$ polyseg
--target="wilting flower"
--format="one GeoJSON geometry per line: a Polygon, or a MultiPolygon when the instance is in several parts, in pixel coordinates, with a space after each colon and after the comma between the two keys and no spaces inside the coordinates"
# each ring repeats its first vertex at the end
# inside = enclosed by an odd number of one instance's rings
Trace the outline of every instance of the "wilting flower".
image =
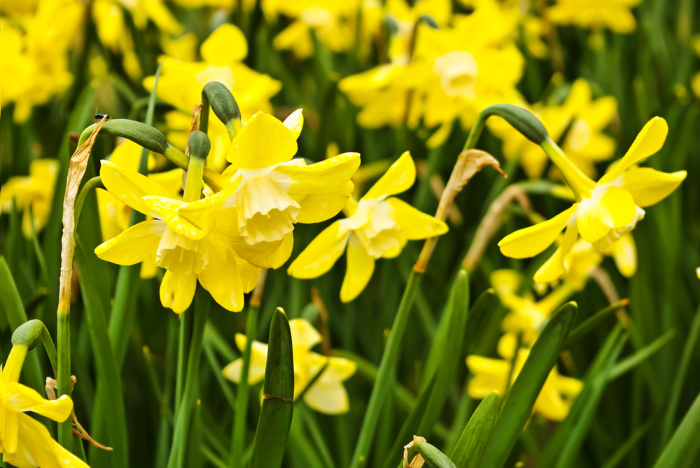
{"type": "Polygon", "coordinates": [[[30,174],[26,176],[11,177],[0,189],[0,212],[10,212],[15,202],[17,209],[24,212],[22,223],[22,231],[25,237],[32,238],[32,224],[37,232],[45,226],[49,216],[59,164],[56,159],[39,159],[32,162],[30,166],[30,174]]]}
{"type": "Polygon", "coordinates": [[[632,32],[636,26],[636,21],[631,11],[642,0],[557,0],[556,4],[546,9],[546,17],[553,22],[559,24],[573,24],[581,27],[595,29],[608,28],[615,32],[624,34],[632,32]]]}
{"type": "Polygon", "coordinates": [[[4,368],[0,367],[0,452],[3,456],[3,461],[19,468],[29,468],[33,467],[88,468],[86,464],[51,438],[50,433],[44,425],[25,413],[32,412],[58,422],[65,421],[71,414],[74,404],[69,396],[63,395],[56,400],[46,400],[36,391],[19,383],[20,373],[29,348],[23,345],[13,346],[4,368]]]}
{"type": "MultiPolygon", "coordinates": [[[[344,358],[324,356],[311,351],[314,346],[321,342],[321,336],[308,321],[301,319],[294,319],[289,322],[293,347],[294,379],[295,398],[305,389],[304,400],[311,408],[317,411],[329,414],[338,414],[347,412],[349,408],[348,396],[343,382],[352,376],[357,368],[355,362],[344,358]],[[317,374],[322,371],[321,375],[316,378],[317,374]],[[316,379],[308,389],[309,384],[316,379]]],[[[248,381],[250,385],[263,380],[267,358],[268,345],[255,341],[252,344],[252,349],[248,381]]],[[[241,382],[242,366],[242,359],[239,358],[225,367],[223,371],[224,376],[237,383],[241,382]]],[[[235,338],[237,345],[242,352],[245,348],[247,337],[238,333],[235,338]]]]}
{"type": "MultiPolygon", "coordinates": [[[[562,148],[572,162],[588,176],[595,176],[595,163],[611,158],[615,149],[615,141],[603,133],[604,128],[609,125],[617,110],[616,101],[613,97],[607,96],[593,100],[589,84],[582,78],[573,83],[567,99],[560,105],[546,105],[536,104],[530,109],[543,123],[552,139],[561,143],[562,148]]],[[[528,140],[511,126],[501,119],[493,119],[488,122],[490,127],[503,141],[503,151],[505,156],[510,159],[520,158],[520,162],[529,178],[536,179],[541,177],[547,162],[547,156],[540,146],[528,140]]]]}
{"type": "Polygon", "coordinates": [[[531,346],[552,315],[569,297],[579,289],[573,282],[566,281],[540,300],[536,301],[530,292],[518,294],[522,281],[522,276],[514,270],[497,270],[491,274],[491,282],[502,303],[509,311],[501,325],[504,332],[522,335],[522,344],[531,346]]]}
{"type": "Polygon", "coordinates": [[[11,102],[15,104],[13,117],[16,122],[23,122],[29,117],[33,107],[47,103],[51,97],[64,91],[72,82],[72,76],[69,70],[68,53],[81,28],[80,26],[84,12],[84,3],[78,0],[60,0],[16,1],[11,0],[3,2],[2,8],[3,16],[9,13],[12,19],[0,18],[0,42],[2,49],[0,56],[0,74],[3,78],[0,82],[0,107],[4,107],[11,102]]]}
{"type": "Polygon", "coordinates": [[[565,229],[563,241],[553,255],[535,274],[535,282],[552,282],[568,272],[564,260],[579,236],[592,244],[596,250],[601,251],[612,245],[620,238],[632,230],[645,213],[643,208],[655,204],[673,192],[686,177],[686,170],[668,174],[649,168],[634,167],[635,164],[657,152],[663,145],[669,128],[663,118],[655,117],[647,123],[623,158],[619,161],[596,183],[583,174],[549,139],[542,146],[562,173],[577,199],[573,206],[551,219],[513,233],[505,237],[499,244],[503,255],[514,258],[525,258],[534,256],[543,251],[556,240],[560,232],[565,229]]]}
{"type": "Polygon", "coordinates": [[[242,126],[231,144],[225,158],[232,164],[222,173],[235,187],[223,207],[235,206],[238,228],[246,243],[253,245],[262,242],[282,242],[287,247],[285,262],[291,253],[294,223],[315,223],[325,221],[336,215],[345,205],[354,187],[350,179],[360,165],[360,156],[356,153],[345,153],[318,163],[307,165],[303,159],[292,159],[297,151],[297,140],[303,125],[302,110],[297,110],[283,122],[264,112],[257,113],[242,126]]]}
{"type": "Polygon", "coordinates": [[[374,270],[375,260],[381,258],[393,258],[398,256],[408,240],[424,239],[444,234],[448,229],[445,223],[416,209],[399,199],[391,196],[405,191],[413,185],[415,178],[415,165],[409,153],[405,152],[358,202],[353,199],[348,200],[346,211],[348,218],[336,221],[318,235],[294,261],[288,269],[290,275],[297,278],[315,278],[327,272],[347,248],[347,270],[341,289],[341,300],[345,302],[351,301],[360,294],[370,280],[374,270]]]}
{"type": "Polygon", "coordinates": [[[253,247],[247,245],[238,234],[237,219],[232,209],[220,209],[227,193],[220,192],[216,195],[188,203],[175,198],[163,187],[147,177],[116,165],[108,161],[103,161],[100,172],[103,183],[111,195],[132,208],[153,218],[130,227],[116,237],[98,246],[94,251],[101,259],[122,265],[132,265],[148,259],[166,270],[160,289],[161,303],[177,313],[185,311],[191,303],[198,281],[222,307],[232,311],[240,311],[243,306],[243,294],[255,288],[260,269],[247,261],[260,261],[275,250],[280,244],[263,244],[253,247]]]}
{"type": "MultiPolygon", "coordinates": [[[[244,120],[258,111],[271,111],[272,107],[269,101],[281,88],[280,82],[247,67],[242,61],[247,56],[248,46],[244,34],[233,24],[223,24],[206,39],[200,48],[203,62],[186,62],[167,57],[163,62],[157,89],[158,98],[176,107],[179,110],[167,113],[168,139],[183,151],[186,146],[191,124],[193,104],[200,102],[203,85],[211,81],[220,81],[234,94],[244,120]]],[[[220,173],[226,165],[225,157],[230,141],[225,126],[216,118],[210,118],[208,132],[212,147],[206,164],[220,173]]],[[[154,76],[144,79],[144,88],[151,90],[154,83],[154,76]]]]}
{"type": "MultiPolygon", "coordinates": [[[[105,190],[100,189],[96,191],[102,236],[104,241],[114,238],[129,227],[131,212],[131,208],[105,190]]],[[[129,140],[125,140],[122,144],[116,147],[109,159],[110,162],[133,171],[138,170],[142,149],[139,145],[129,140]]],[[[182,188],[183,172],[180,168],[160,173],[149,173],[148,177],[162,187],[169,193],[171,198],[177,198],[182,188]]],[[[141,278],[150,278],[156,275],[157,266],[148,259],[144,259],[140,274],[141,278]]],[[[149,170],[155,165],[155,159],[149,154],[149,170]]]]}
{"type": "MultiPolygon", "coordinates": [[[[508,376],[511,375],[510,385],[516,380],[526,361],[530,351],[525,347],[520,347],[517,351],[517,355],[513,363],[513,358],[516,354],[517,340],[514,334],[506,334],[498,342],[498,354],[504,359],[496,359],[473,355],[467,357],[467,365],[473,376],[468,385],[468,392],[471,398],[482,399],[495,390],[502,394],[507,390],[508,384],[508,376]],[[511,364],[513,368],[511,373],[511,364]]],[[[548,419],[558,421],[565,419],[575,398],[581,391],[583,386],[582,382],[576,379],[560,375],[555,366],[551,371],[542,388],[533,408],[533,413],[538,414],[548,419]]]]}

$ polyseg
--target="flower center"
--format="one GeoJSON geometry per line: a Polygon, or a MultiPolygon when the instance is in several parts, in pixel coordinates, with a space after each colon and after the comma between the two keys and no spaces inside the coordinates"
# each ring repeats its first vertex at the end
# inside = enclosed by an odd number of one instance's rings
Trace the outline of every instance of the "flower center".
{"type": "Polygon", "coordinates": [[[476,61],[472,55],[464,51],[453,51],[435,59],[433,70],[439,77],[443,90],[450,96],[460,96],[472,99],[476,96],[475,91],[478,73],[478,66],[476,61]]]}

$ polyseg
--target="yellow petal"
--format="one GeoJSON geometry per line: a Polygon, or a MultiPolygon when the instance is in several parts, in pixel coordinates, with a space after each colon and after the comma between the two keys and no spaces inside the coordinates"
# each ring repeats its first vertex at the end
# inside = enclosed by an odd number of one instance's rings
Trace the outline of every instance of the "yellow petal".
{"type": "Polygon", "coordinates": [[[414,162],[409,152],[405,151],[399,158],[362,198],[362,200],[366,200],[378,198],[385,198],[408,190],[414,183],[416,174],[416,170],[414,162]]]}
{"type": "Polygon", "coordinates": [[[212,216],[213,212],[222,204],[224,198],[218,197],[212,197],[203,199],[189,204],[182,201],[167,197],[149,196],[142,199],[144,205],[158,217],[162,219],[173,231],[179,234],[195,240],[201,239],[207,236],[215,226],[215,222],[212,216]]]}
{"type": "Polygon", "coordinates": [[[626,234],[604,251],[612,255],[616,265],[621,274],[627,277],[631,277],[635,274],[637,266],[637,255],[636,248],[633,236],[630,234],[626,234]]]}
{"type": "MultiPolygon", "coordinates": [[[[264,378],[268,345],[255,341],[252,342],[251,349],[251,355],[248,379],[250,385],[256,384],[264,378]]],[[[223,371],[224,376],[233,382],[240,383],[242,372],[242,359],[239,358],[225,367],[223,371]]],[[[236,344],[241,351],[245,350],[246,340],[246,336],[239,333],[235,337],[236,344]]]]}
{"type": "Polygon", "coordinates": [[[304,401],[314,410],[327,414],[341,414],[349,411],[349,401],[346,389],[342,383],[338,382],[327,382],[317,381],[309,388],[304,397],[304,401]]]}
{"type": "Polygon", "coordinates": [[[593,243],[605,237],[611,229],[624,227],[634,220],[636,212],[636,208],[634,200],[628,191],[617,186],[609,186],[601,196],[583,200],[579,205],[576,218],[579,232],[584,240],[593,243]]]}
{"type": "Polygon", "coordinates": [[[26,412],[30,411],[41,415],[58,422],[64,422],[70,415],[73,408],[73,403],[70,397],[64,395],[56,400],[46,400],[36,391],[28,387],[18,383],[10,383],[5,390],[6,398],[5,403],[6,407],[19,412],[26,412]]]}
{"type": "Polygon", "coordinates": [[[668,126],[665,120],[660,117],[654,117],[644,126],[623,158],[599,180],[600,185],[612,182],[631,166],[659,151],[664,144],[668,131],[668,126]]]}
{"type": "Polygon", "coordinates": [[[341,289],[340,297],[342,302],[349,302],[356,298],[364,289],[370,280],[374,270],[375,261],[369,254],[356,236],[350,236],[347,253],[347,265],[346,272],[341,289]]]}
{"type": "Polygon", "coordinates": [[[309,322],[303,319],[294,319],[289,321],[293,346],[299,346],[307,350],[311,349],[312,347],[321,342],[321,335],[309,322]]]}
{"type": "Polygon", "coordinates": [[[271,115],[263,112],[258,112],[242,126],[231,145],[226,156],[227,160],[239,168],[245,170],[260,169],[275,166],[291,159],[297,153],[297,145],[294,133],[280,121],[271,115]]]}
{"type": "Polygon", "coordinates": [[[245,58],[248,52],[247,42],[245,37],[238,27],[232,24],[227,23],[220,26],[205,40],[200,49],[201,55],[205,62],[213,65],[222,66],[230,65],[233,62],[240,62],[245,58]]]}
{"type": "Polygon", "coordinates": [[[336,221],[318,235],[299,255],[290,266],[287,270],[288,274],[296,278],[308,279],[317,277],[327,272],[333,266],[345,249],[348,237],[346,233],[340,234],[341,221],[336,221]]]}
{"type": "Polygon", "coordinates": [[[243,309],[244,303],[244,294],[242,280],[238,270],[238,266],[236,260],[231,252],[224,251],[214,248],[207,242],[205,249],[209,262],[207,266],[197,277],[203,288],[207,290],[212,296],[214,300],[227,310],[237,312],[243,309]]]}
{"type": "Polygon", "coordinates": [[[394,211],[392,217],[401,228],[401,234],[410,240],[424,239],[441,235],[448,231],[448,226],[442,221],[418,210],[407,203],[397,198],[393,197],[386,200],[394,211]]]}
{"type": "Polygon", "coordinates": [[[142,198],[149,196],[157,196],[167,198],[171,196],[162,186],[145,176],[136,172],[121,167],[108,161],[103,160],[100,169],[100,176],[104,185],[111,194],[116,198],[132,208],[142,213],[155,217],[159,217],[157,213],[151,210],[148,206],[143,203],[142,198]]]}
{"type": "Polygon", "coordinates": [[[557,280],[567,273],[567,267],[565,261],[567,255],[573,247],[578,237],[577,224],[572,222],[567,226],[562,243],[553,254],[537,271],[534,276],[535,283],[549,283],[557,280]]]}
{"type": "Polygon", "coordinates": [[[274,171],[289,177],[292,181],[288,193],[301,207],[296,220],[301,223],[316,223],[326,221],[340,212],[346,204],[354,188],[351,178],[360,165],[360,155],[356,153],[345,153],[314,164],[301,166],[288,164],[278,166],[274,171]]]}
{"type": "Polygon", "coordinates": [[[578,205],[575,205],[551,219],[517,231],[507,236],[499,242],[499,246],[503,255],[512,258],[525,258],[532,257],[542,252],[553,243],[559,234],[566,225],[568,220],[575,210],[578,205]]]}
{"type": "Polygon", "coordinates": [[[291,130],[294,135],[296,139],[298,139],[302,130],[304,122],[303,114],[302,113],[302,109],[298,109],[293,112],[285,119],[283,123],[287,128],[291,130]]]}
{"type": "Polygon", "coordinates": [[[163,307],[171,308],[174,312],[179,314],[183,312],[190,306],[195,292],[197,280],[195,274],[176,274],[166,269],[160,288],[160,296],[163,307]]]}
{"type": "Polygon", "coordinates": [[[9,453],[8,447],[4,443],[4,461],[18,467],[33,467],[37,466],[46,467],[71,468],[89,468],[86,464],[76,456],[66,450],[53,440],[47,428],[30,416],[20,413],[12,413],[17,416],[18,428],[20,436],[15,453],[9,453]]]}
{"type": "Polygon", "coordinates": [[[121,265],[132,265],[147,260],[154,261],[158,247],[164,232],[166,225],[163,221],[157,220],[152,220],[139,223],[127,229],[116,237],[96,247],[95,254],[101,259],[113,263],[121,265]]]}
{"type": "MultiPolygon", "coordinates": [[[[294,241],[293,232],[288,232],[283,238],[281,242],[275,242],[280,245],[270,253],[255,256],[249,255],[249,257],[254,259],[249,261],[262,268],[266,268],[279,269],[290,257],[293,249],[294,241]]],[[[250,255],[251,248],[255,248],[256,246],[251,246],[245,242],[241,243],[250,255]]],[[[241,250],[236,247],[233,248],[238,252],[241,250]]]]}
{"type": "Polygon", "coordinates": [[[687,176],[687,171],[680,171],[673,173],[665,173],[649,168],[637,168],[626,171],[622,176],[621,186],[631,194],[636,205],[643,207],[654,205],[672,193],[687,176]]]}

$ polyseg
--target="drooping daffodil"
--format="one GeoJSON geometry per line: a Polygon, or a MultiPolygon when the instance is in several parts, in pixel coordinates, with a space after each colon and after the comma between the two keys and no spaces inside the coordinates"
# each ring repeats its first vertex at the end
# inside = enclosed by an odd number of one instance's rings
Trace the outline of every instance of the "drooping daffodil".
{"type": "Polygon", "coordinates": [[[528,258],[539,254],[555,241],[561,231],[565,229],[563,241],[553,255],[536,273],[534,278],[536,282],[545,283],[552,282],[566,274],[567,268],[564,259],[576,242],[579,236],[592,244],[598,252],[606,249],[632,230],[645,214],[644,208],[660,201],[673,192],[686,177],[686,171],[665,173],[649,168],[639,168],[634,165],[660,150],[667,136],[668,126],[664,118],[656,117],[649,121],[638,135],[625,156],[615,164],[596,182],[590,179],[577,168],[549,138],[543,142],[543,148],[559,169],[574,193],[575,203],[568,209],[551,219],[510,234],[500,241],[499,246],[503,255],[514,258],[528,258]]]}
{"type": "MultiPolygon", "coordinates": [[[[304,401],[313,409],[320,412],[330,414],[340,414],[349,411],[348,395],[343,382],[352,376],[357,368],[355,362],[344,358],[323,356],[310,350],[321,341],[321,335],[309,322],[303,319],[294,319],[289,321],[293,350],[295,398],[304,390],[304,401]],[[323,370],[322,375],[316,375],[323,370]]],[[[268,345],[256,341],[252,342],[252,349],[248,381],[251,385],[260,382],[264,377],[267,358],[268,345]]],[[[224,367],[223,372],[224,376],[237,383],[241,382],[242,364],[242,357],[224,367]]],[[[235,338],[236,344],[242,352],[245,348],[247,337],[238,333],[235,338]]]]}
{"type": "Polygon", "coordinates": [[[192,302],[198,280],[219,304],[228,310],[239,311],[243,308],[243,294],[254,289],[261,270],[248,261],[262,262],[264,256],[272,253],[280,244],[263,244],[253,247],[247,245],[239,234],[233,209],[220,209],[227,193],[221,192],[213,196],[189,202],[172,197],[171,193],[150,178],[107,161],[102,161],[100,175],[103,183],[110,194],[130,207],[153,218],[130,227],[116,237],[98,246],[95,250],[96,255],[103,260],[122,265],[132,265],[149,259],[166,270],[160,289],[161,303],[177,313],[184,312],[192,302]]]}
{"type": "Polygon", "coordinates": [[[545,13],[546,18],[557,24],[574,24],[581,27],[595,29],[608,28],[615,32],[624,34],[632,32],[636,26],[636,21],[631,9],[641,2],[641,0],[557,0],[555,4],[548,8],[545,13]]]}
{"type": "Polygon", "coordinates": [[[31,162],[29,175],[12,177],[0,188],[0,212],[6,213],[11,212],[15,202],[18,211],[24,211],[22,222],[22,233],[27,238],[31,238],[33,234],[32,226],[38,232],[46,225],[50,212],[59,165],[58,161],[54,159],[39,159],[31,162]]]}
{"type": "Polygon", "coordinates": [[[283,122],[271,115],[263,112],[256,113],[238,131],[225,156],[231,165],[222,173],[235,187],[223,207],[236,207],[238,228],[246,243],[253,245],[262,242],[282,242],[286,253],[285,262],[291,253],[294,223],[315,223],[328,220],[342,210],[353,190],[354,186],[350,179],[360,165],[359,153],[345,153],[314,164],[307,164],[302,158],[294,158],[297,152],[297,141],[303,125],[302,110],[297,110],[283,122]]]}
{"type": "MultiPolygon", "coordinates": [[[[468,385],[469,396],[476,399],[483,399],[495,390],[504,395],[508,386],[508,377],[511,376],[511,384],[516,380],[526,361],[530,351],[525,347],[519,347],[516,357],[517,337],[513,334],[505,334],[498,342],[498,353],[502,359],[496,359],[473,355],[468,356],[466,361],[469,369],[473,376],[468,385]],[[511,364],[513,368],[511,373],[511,364]]],[[[584,386],[582,382],[574,378],[562,376],[554,366],[547,378],[533,407],[533,413],[554,421],[560,421],[566,418],[573,402],[584,386]]]]}
{"type": "Polygon", "coordinates": [[[340,295],[342,301],[349,302],[358,296],[366,286],[372,276],[376,260],[380,258],[393,258],[399,255],[408,240],[424,239],[444,234],[449,229],[445,223],[412,207],[404,201],[392,196],[407,190],[414,184],[416,172],[415,165],[409,153],[405,152],[358,202],[349,198],[345,211],[348,217],[335,222],[319,234],[294,261],[288,269],[290,275],[297,278],[314,278],[328,272],[347,248],[347,268],[340,295]]]}
{"type": "Polygon", "coordinates": [[[53,440],[47,428],[26,413],[32,412],[61,423],[70,417],[73,407],[73,402],[69,396],[63,395],[56,400],[46,400],[37,391],[19,383],[20,373],[28,351],[27,346],[19,344],[12,347],[4,368],[0,365],[0,453],[4,462],[19,468],[87,468],[88,465],[53,440]]]}

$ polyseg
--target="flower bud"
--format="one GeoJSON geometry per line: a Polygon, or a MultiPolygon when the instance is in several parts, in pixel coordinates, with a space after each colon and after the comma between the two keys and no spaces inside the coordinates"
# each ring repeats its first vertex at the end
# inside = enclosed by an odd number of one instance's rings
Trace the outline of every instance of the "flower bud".
{"type": "Polygon", "coordinates": [[[44,329],[44,325],[42,321],[34,319],[35,320],[30,320],[21,325],[13,332],[11,340],[12,344],[25,346],[29,350],[33,349],[39,342],[44,329]]]}
{"type": "Polygon", "coordinates": [[[526,109],[510,104],[495,104],[485,108],[482,113],[485,119],[493,115],[499,116],[504,119],[524,136],[535,144],[541,145],[548,137],[548,133],[546,129],[539,119],[526,109]]]}
{"type": "Polygon", "coordinates": [[[200,131],[196,130],[190,134],[188,145],[190,157],[201,159],[206,159],[210,151],[211,145],[210,141],[206,134],[200,131]]]}
{"type": "MultiPolygon", "coordinates": [[[[241,125],[241,115],[239,107],[233,95],[225,85],[217,81],[207,82],[202,91],[202,101],[205,105],[209,105],[221,122],[225,124],[232,139],[235,132],[241,125]]],[[[206,122],[209,116],[203,114],[202,119],[206,122]]],[[[205,129],[207,127],[203,124],[201,128],[205,129]]],[[[208,113],[206,107],[204,113],[208,113]]]]}
{"type": "MultiPolygon", "coordinates": [[[[124,119],[105,120],[100,133],[126,138],[155,153],[163,154],[169,146],[164,135],[156,129],[148,125],[141,122],[124,119]]],[[[97,124],[87,127],[82,133],[79,141],[79,145],[83,143],[92,133],[97,124]]]]}

